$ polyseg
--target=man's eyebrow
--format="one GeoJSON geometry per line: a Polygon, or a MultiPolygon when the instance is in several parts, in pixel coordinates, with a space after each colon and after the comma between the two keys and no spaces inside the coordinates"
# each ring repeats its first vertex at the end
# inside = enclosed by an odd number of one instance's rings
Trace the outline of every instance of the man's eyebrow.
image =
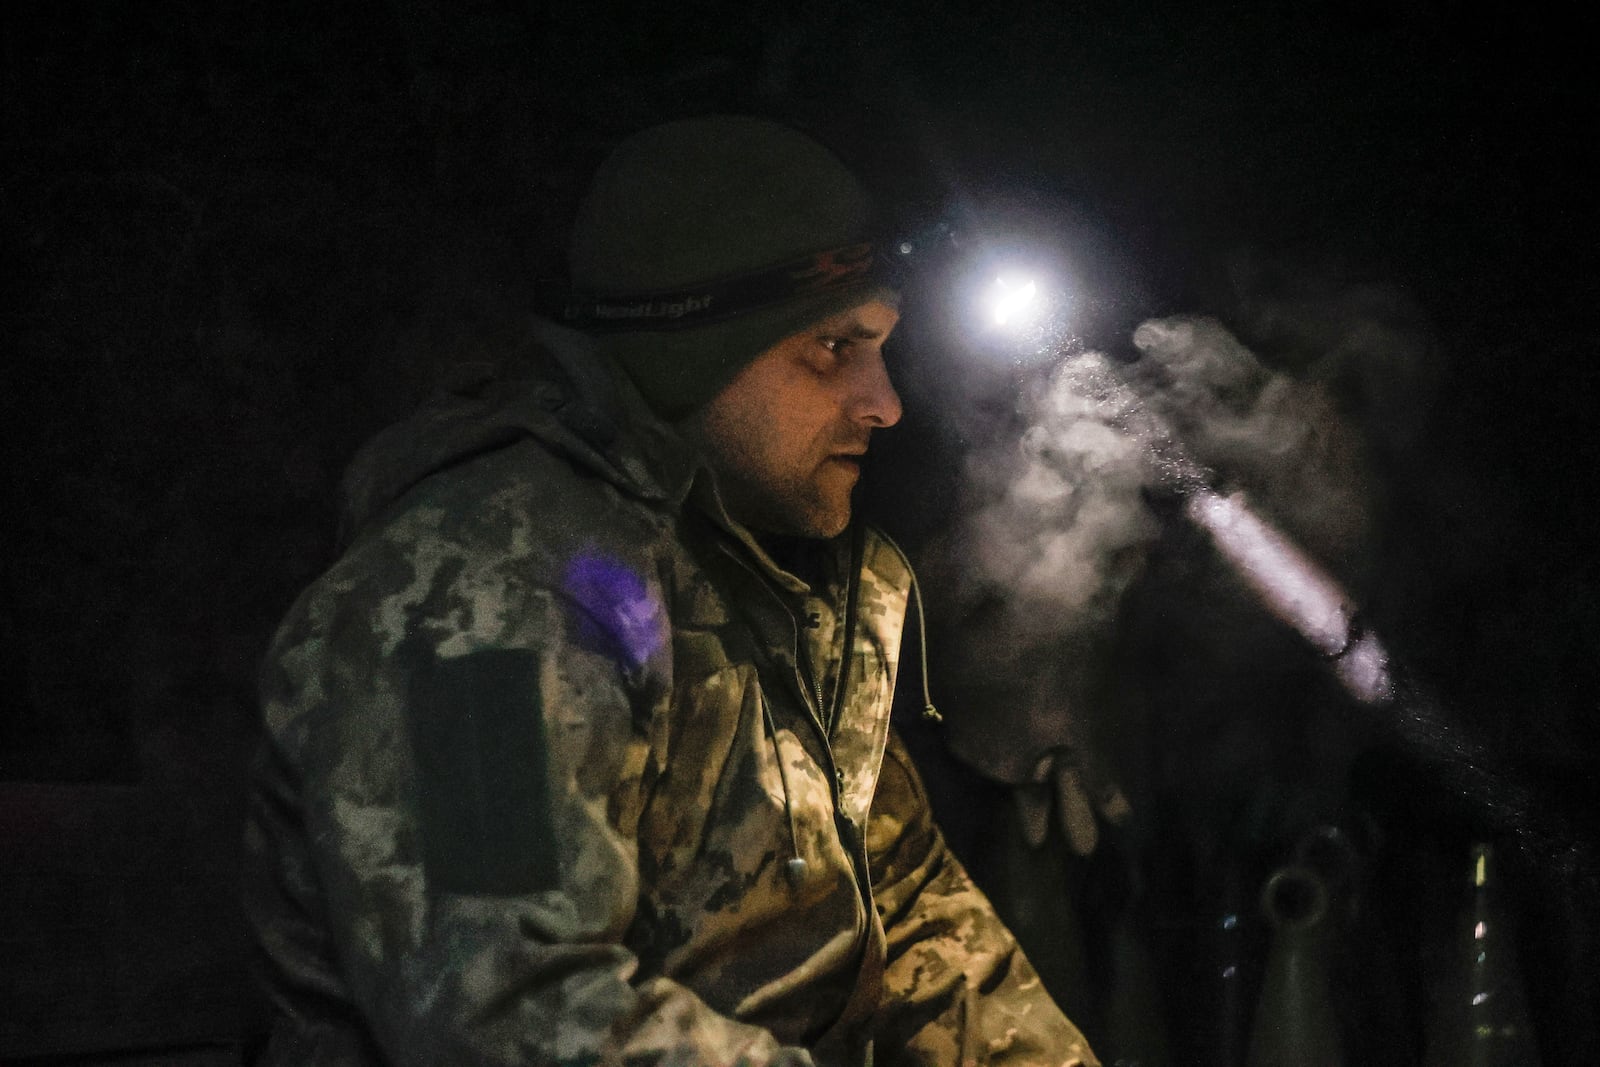
{"type": "Polygon", "coordinates": [[[856,319],[851,319],[835,326],[825,327],[820,331],[829,336],[847,338],[853,340],[874,340],[884,335],[882,331],[873,329],[856,319]]]}

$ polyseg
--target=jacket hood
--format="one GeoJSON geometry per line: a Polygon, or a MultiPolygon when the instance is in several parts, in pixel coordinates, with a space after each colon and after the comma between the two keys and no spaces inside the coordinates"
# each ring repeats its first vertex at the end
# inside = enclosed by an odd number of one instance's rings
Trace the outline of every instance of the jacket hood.
{"type": "Polygon", "coordinates": [[[672,427],[655,416],[626,375],[584,335],[542,319],[532,319],[507,348],[483,360],[454,367],[448,381],[413,414],[378,433],[358,451],[342,480],[338,543],[348,545],[358,531],[426,477],[530,437],[627,494],[647,500],[683,500],[699,466],[695,452],[672,427]]]}

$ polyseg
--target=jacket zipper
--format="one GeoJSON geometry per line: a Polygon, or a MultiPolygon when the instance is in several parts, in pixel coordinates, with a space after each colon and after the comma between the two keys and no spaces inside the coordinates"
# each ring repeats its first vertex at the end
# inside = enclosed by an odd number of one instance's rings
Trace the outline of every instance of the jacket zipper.
{"type": "MultiPolygon", "coordinates": [[[[849,851],[864,909],[870,926],[871,896],[864,851],[864,828],[856,826],[843,812],[842,803],[844,788],[843,776],[834,760],[831,744],[831,735],[843,707],[848,685],[857,622],[860,569],[864,562],[865,527],[859,524],[853,529],[846,589],[844,631],[838,676],[831,704],[825,712],[821,676],[812,660],[809,641],[804,646],[814,703],[813,726],[818,735],[829,776],[836,828],[841,830],[840,821],[850,826],[849,851]]],[[[784,606],[792,622],[797,672],[801,646],[800,623],[784,606]]],[[[769,592],[782,604],[782,598],[769,588],[769,592]]]]}
{"type": "MultiPolygon", "coordinates": [[[[831,708],[828,713],[826,728],[830,736],[844,706],[844,698],[852,662],[858,611],[860,576],[865,554],[865,526],[858,523],[852,533],[845,603],[844,630],[838,679],[831,708]]],[[[821,685],[818,679],[817,686],[819,709],[821,705],[821,685]]]]}
{"type": "MultiPolygon", "coordinates": [[[[822,719],[823,697],[820,676],[813,669],[808,701],[805,680],[799,677],[800,624],[781,597],[758,570],[728,546],[722,546],[778,603],[790,620],[794,647],[796,679],[803,703],[811,703],[809,719],[818,740],[830,783],[835,829],[848,854],[857,889],[859,907],[856,916],[853,953],[859,967],[865,967],[872,939],[874,905],[865,847],[865,827],[858,827],[844,814],[842,806],[844,782],[833,755],[829,733],[838,713],[843,708],[850,672],[857,621],[860,572],[864,562],[865,527],[858,525],[853,533],[847,587],[845,629],[841,663],[829,723],[825,726],[822,719]]],[[[791,814],[791,837],[797,860],[799,843],[794,834],[791,814]]],[[[854,1002],[858,992],[850,994],[846,1005],[854,1002]]]]}
{"type": "MultiPolygon", "coordinates": [[[[783,599],[758,570],[729,545],[722,548],[757,580],[758,584],[776,601],[790,619],[797,685],[812,713],[808,717],[819,742],[829,780],[836,825],[842,817],[849,824],[842,810],[843,778],[834,760],[830,736],[833,721],[842,707],[847,688],[858,613],[857,606],[861,567],[864,562],[865,527],[858,524],[853,531],[847,582],[844,641],[839,674],[828,721],[824,722],[823,696],[820,674],[811,666],[809,648],[806,653],[806,663],[811,676],[809,688],[800,674],[800,623],[783,599]]],[[[869,883],[866,878],[864,855],[857,855],[864,840],[862,832],[851,823],[852,837],[861,839],[849,849],[864,907],[871,908],[869,883]]]]}

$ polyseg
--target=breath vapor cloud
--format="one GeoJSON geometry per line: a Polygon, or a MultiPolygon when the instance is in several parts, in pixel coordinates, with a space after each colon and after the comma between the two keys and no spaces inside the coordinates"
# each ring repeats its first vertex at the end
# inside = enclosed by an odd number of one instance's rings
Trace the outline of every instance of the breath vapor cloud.
{"type": "MultiPolygon", "coordinates": [[[[1262,602],[1332,659],[1349,652],[1353,612],[1340,584],[1313,560],[1348,563],[1366,532],[1366,494],[1359,439],[1317,377],[1273,372],[1217,321],[1194,316],[1148,320],[1133,333],[1136,360],[1091,351],[1060,360],[1024,392],[1019,408],[1023,432],[979,449],[966,461],[963,516],[941,549],[949,558],[957,614],[968,622],[961,673],[978,685],[1004,691],[1022,716],[1028,751],[1084,747],[1083,706],[1124,595],[1143,570],[1149,548],[1162,531],[1154,501],[1176,497],[1262,602]]],[[[954,726],[951,743],[976,764],[1012,781],[1033,772],[999,749],[992,718],[981,727],[954,726]]],[[[1340,664],[1340,678],[1363,700],[1385,698],[1381,649],[1363,644],[1360,669],[1340,664]]]]}

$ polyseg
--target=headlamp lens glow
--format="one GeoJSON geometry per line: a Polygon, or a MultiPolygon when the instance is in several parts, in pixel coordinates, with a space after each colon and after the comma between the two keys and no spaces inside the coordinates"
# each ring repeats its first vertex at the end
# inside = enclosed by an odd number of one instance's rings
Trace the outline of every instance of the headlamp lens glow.
{"type": "Polygon", "coordinates": [[[1029,325],[1038,314],[1041,306],[1037,282],[1032,279],[998,277],[990,288],[988,299],[992,323],[1002,327],[1017,327],[1029,325]]]}

